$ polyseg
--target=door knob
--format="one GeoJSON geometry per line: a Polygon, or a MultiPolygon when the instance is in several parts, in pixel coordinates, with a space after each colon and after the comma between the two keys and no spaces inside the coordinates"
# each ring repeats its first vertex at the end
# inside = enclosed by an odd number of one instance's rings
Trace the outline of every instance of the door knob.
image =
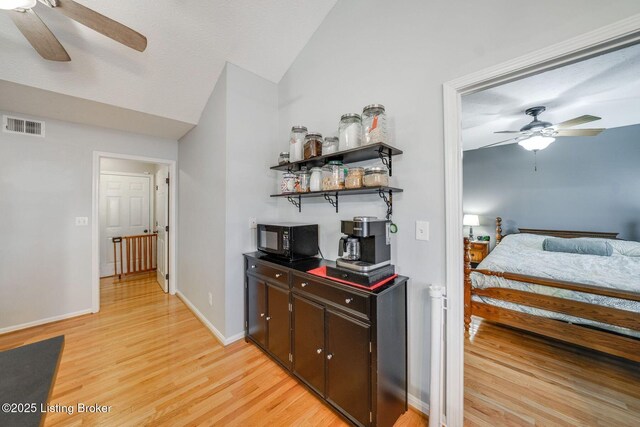
{"type": "Polygon", "coordinates": [[[265,313],[260,313],[260,317],[264,317],[265,315],[265,313]]]}
{"type": "Polygon", "coordinates": [[[306,282],[302,282],[301,285],[301,287],[305,287],[309,284],[306,282]]]}
{"type": "Polygon", "coordinates": [[[254,269],[256,268],[256,265],[251,265],[251,268],[254,269]]]}
{"type": "Polygon", "coordinates": [[[148,229],[146,229],[145,228],[144,233],[148,233],[148,229]]]}
{"type": "Polygon", "coordinates": [[[317,355],[318,354],[322,353],[322,348],[319,348],[315,351],[317,351],[317,355]]]}
{"type": "Polygon", "coordinates": [[[353,300],[353,298],[346,298],[345,301],[346,304],[350,304],[353,300]]]}
{"type": "Polygon", "coordinates": [[[283,275],[280,273],[276,273],[275,276],[277,278],[281,277],[283,275]]]}
{"type": "Polygon", "coordinates": [[[328,360],[331,360],[333,356],[333,354],[328,354],[327,357],[328,360]]]}
{"type": "Polygon", "coordinates": [[[272,318],[269,316],[267,316],[266,319],[268,321],[272,318]]]}

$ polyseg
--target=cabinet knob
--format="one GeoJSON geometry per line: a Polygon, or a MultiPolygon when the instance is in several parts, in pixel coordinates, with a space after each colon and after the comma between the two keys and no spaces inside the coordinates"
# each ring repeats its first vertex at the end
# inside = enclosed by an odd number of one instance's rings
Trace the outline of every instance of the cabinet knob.
{"type": "Polygon", "coordinates": [[[254,269],[256,268],[256,265],[251,265],[251,268],[254,269]]]}
{"type": "Polygon", "coordinates": [[[353,300],[353,298],[346,298],[345,301],[346,304],[350,304],[353,300]]]}
{"type": "Polygon", "coordinates": [[[302,282],[301,285],[301,287],[305,287],[309,284],[306,282],[302,282]]]}
{"type": "Polygon", "coordinates": [[[260,313],[260,317],[264,317],[265,315],[265,313],[260,313]]]}
{"type": "Polygon", "coordinates": [[[328,360],[331,360],[333,356],[333,354],[329,354],[326,356],[328,360]]]}
{"type": "Polygon", "coordinates": [[[268,321],[272,318],[269,316],[267,316],[266,319],[268,321]]]}
{"type": "Polygon", "coordinates": [[[323,351],[322,348],[319,348],[315,351],[317,351],[317,354],[323,353],[321,352],[323,351]]]}
{"type": "Polygon", "coordinates": [[[277,278],[279,278],[283,275],[280,273],[276,273],[275,276],[277,278]]]}

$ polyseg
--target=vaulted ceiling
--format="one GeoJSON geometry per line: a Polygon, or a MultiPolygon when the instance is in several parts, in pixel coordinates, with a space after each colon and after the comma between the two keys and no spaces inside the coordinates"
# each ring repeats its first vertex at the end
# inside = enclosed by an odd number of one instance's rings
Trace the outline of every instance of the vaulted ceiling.
{"type": "Polygon", "coordinates": [[[130,27],[148,37],[148,47],[144,53],[136,52],[97,33],[40,4],[34,8],[68,51],[72,61],[67,63],[50,62],[40,58],[12,22],[7,12],[0,10],[0,80],[45,90],[48,95],[55,93],[112,107],[118,107],[153,116],[191,124],[197,123],[206,102],[226,62],[231,62],[271,81],[278,82],[337,0],[273,0],[265,1],[243,0],[135,0],[77,0],[78,2],[130,27]]]}
{"type": "Polygon", "coordinates": [[[583,115],[594,115],[603,119],[579,126],[573,128],[612,128],[636,124],[640,123],[640,44],[629,47],[529,77],[472,94],[463,97],[462,120],[462,133],[463,149],[470,150],[508,139],[511,135],[495,134],[496,131],[517,130],[531,121],[532,117],[527,116],[523,113],[527,108],[540,105],[548,107],[546,111],[539,118],[555,124],[583,115]]]}

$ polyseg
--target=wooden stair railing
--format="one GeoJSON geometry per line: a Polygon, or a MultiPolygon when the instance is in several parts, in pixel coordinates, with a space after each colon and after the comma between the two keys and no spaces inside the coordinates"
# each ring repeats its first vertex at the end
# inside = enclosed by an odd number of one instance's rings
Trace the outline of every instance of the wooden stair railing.
{"type": "Polygon", "coordinates": [[[112,238],[113,243],[115,276],[116,274],[120,280],[124,274],[124,276],[157,270],[157,264],[156,260],[157,254],[157,233],[152,234],[148,234],[129,236],[116,237],[112,238]],[[118,273],[118,259],[120,262],[120,273],[118,273]],[[118,257],[118,251],[120,256],[118,257]]]}

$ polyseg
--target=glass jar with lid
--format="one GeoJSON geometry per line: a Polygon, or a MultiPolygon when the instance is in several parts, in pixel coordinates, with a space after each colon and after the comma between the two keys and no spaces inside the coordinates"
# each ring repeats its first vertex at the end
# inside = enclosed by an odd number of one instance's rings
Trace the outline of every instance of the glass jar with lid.
{"type": "Polygon", "coordinates": [[[322,155],[325,155],[334,153],[338,151],[339,149],[339,138],[337,137],[325,137],[324,140],[322,147],[322,155]]]}
{"type": "Polygon", "coordinates": [[[363,141],[363,145],[378,143],[387,143],[388,140],[387,135],[387,128],[385,108],[382,104],[372,104],[364,107],[362,115],[363,141]]]}
{"type": "Polygon", "coordinates": [[[361,145],[362,133],[362,120],[360,115],[356,113],[342,114],[339,125],[339,150],[342,151],[359,147],[361,145]]]}
{"type": "Polygon", "coordinates": [[[307,128],[303,126],[293,126],[291,130],[290,137],[290,148],[289,152],[290,162],[295,162],[303,160],[303,147],[305,142],[305,138],[307,134],[307,128]]]}
{"type": "Polygon", "coordinates": [[[344,189],[345,171],[344,164],[340,161],[331,161],[323,167],[322,172],[322,190],[325,191],[336,190],[340,190],[344,189]]]}
{"type": "Polygon", "coordinates": [[[287,172],[283,174],[281,182],[281,193],[291,193],[295,191],[296,179],[296,175],[291,172],[287,172]]]}
{"type": "Polygon", "coordinates": [[[323,172],[322,167],[314,167],[311,169],[310,182],[310,191],[314,192],[323,190],[322,186],[323,172]]]}
{"type": "Polygon", "coordinates": [[[290,162],[289,152],[281,152],[279,155],[278,164],[281,165],[286,164],[290,162]]]}
{"type": "Polygon", "coordinates": [[[360,167],[349,167],[347,170],[347,174],[345,178],[345,188],[350,189],[360,188],[363,187],[364,168],[360,167]]]}
{"type": "Polygon", "coordinates": [[[301,193],[310,192],[310,174],[306,167],[302,167],[300,171],[296,173],[295,191],[301,193]]]}
{"type": "Polygon", "coordinates": [[[371,166],[373,167],[366,168],[364,172],[363,183],[365,187],[389,186],[389,180],[388,169],[383,165],[371,166]]]}
{"type": "Polygon", "coordinates": [[[322,155],[322,143],[323,145],[322,134],[314,132],[312,133],[308,133],[305,138],[303,158],[305,160],[322,155]]]}

